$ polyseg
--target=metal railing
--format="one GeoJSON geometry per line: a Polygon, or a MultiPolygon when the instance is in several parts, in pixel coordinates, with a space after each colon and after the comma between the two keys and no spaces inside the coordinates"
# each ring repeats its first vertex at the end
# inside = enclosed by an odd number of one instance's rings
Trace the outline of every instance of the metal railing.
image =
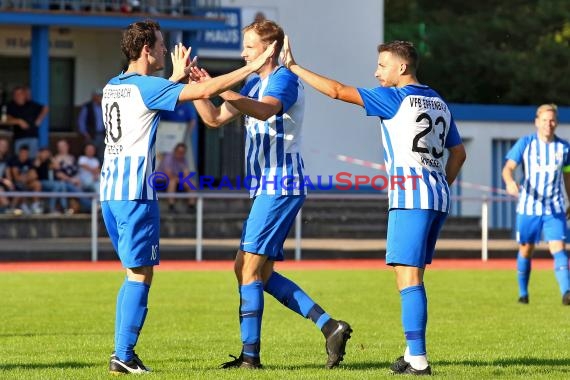
{"type": "MultiPolygon", "coordinates": [[[[190,193],[160,193],[159,199],[167,198],[184,199],[196,198],[196,261],[202,261],[204,240],[203,235],[203,205],[205,199],[248,199],[250,194],[242,192],[192,192],[190,193]]],[[[90,192],[2,192],[0,196],[5,197],[32,198],[91,198],[91,261],[98,261],[98,212],[99,194],[90,192]]],[[[481,197],[468,197],[464,196],[452,197],[454,201],[481,203],[481,260],[487,261],[489,257],[489,204],[493,202],[512,202],[515,198],[495,197],[485,195],[481,197]]],[[[309,193],[308,200],[387,200],[386,194],[339,193],[309,193]]],[[[294,233],[295,245],[294,259],[298,261],[302,259],[301,243],[302,239],[302,210],[300,210],[295,221],[294,233]]]]}

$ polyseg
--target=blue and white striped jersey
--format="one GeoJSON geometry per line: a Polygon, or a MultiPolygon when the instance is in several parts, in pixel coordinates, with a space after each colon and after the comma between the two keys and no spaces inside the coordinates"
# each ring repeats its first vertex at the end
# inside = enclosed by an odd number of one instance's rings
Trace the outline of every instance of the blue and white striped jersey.
{"type": "Polygon", "coordinates": [[[450,205],[450,193],[445,171],[444,150],[460,144],[461,140],[457,128],[447,105],[435,91],[424,85],[408,85],[402,88],[390,87],[379,87],[371,89],[358,88],[368,116],[378,116],[381,120],[382,136],[385,162],[390,180],[388,188],[389,200],[389,209],[427,209],[448,212],[450,205]]]}
{"type": "Polygon", "coordinates": [[[556,136],[552,142],[545,142],[539,139],[536,132],[519,139],[507,154],[506,159],[511,160],[519,164],[523,163],[524,178],[517,208],[517,213],[527,215],[547,215],[565,212],[563,168],[570,165],[570,143],[556,136]]]}
{"type": "Polygon", "coordinates": [[[184,85],[172,82],[160,77],[145,76],[134,73],[120,75],[111,79],[103,90],[102,106],[106,135],[105,141],[106,145],[100,180],[100,201],[133,200],[156,200],[157,196],[153,188],[148,184],[148,178],[155,170],[156,153],[155,149],[157,129],[159,122],[159,110],[173,110],[184,85]]]}
{"type": "Polygon", "coordinates": [[[250,196],[254,197],[260,194],[275,195],[295,195],[306,194],[303,171],[304,165],[301,155],[301,131],[304,113],[304,89],[297,76],[282,66],[278,66],[269,76],[262,80],[259,76],[255,75],[248,80],[240,92],[244,96],[260,101],[265,96],[271,96],[279,100],[282,105],[281,111],[266,121],[259,120],[249,116],[245,117],[246,140],[245,155],[245,163],[246,179],[249,183],[250,196]]]}

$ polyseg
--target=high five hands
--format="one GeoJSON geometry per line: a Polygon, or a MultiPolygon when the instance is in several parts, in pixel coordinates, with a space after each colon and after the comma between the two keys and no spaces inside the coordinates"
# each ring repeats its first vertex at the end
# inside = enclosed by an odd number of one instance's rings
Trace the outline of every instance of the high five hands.
{"type": "Polygon", "coordinates": [[[191,61],[190,58],[192,47],[187,48],[181,43],[177,43],[170,54],[172,63],[173,71],[171,77],[168,79],[175,82],[181,81],[188,77],[190,72],[191,68],[197,65],[197,55],[191,61]]]}
{"type": "Polygon", "coordinates": [[[283,50],[280,56],[281,60],[282,61],[284,66],[289,69],[291,66],[296,64],[296,63],[292,54],[291,47],[289,42],[289,38],[286,34],[284,38],[283,50]]]}

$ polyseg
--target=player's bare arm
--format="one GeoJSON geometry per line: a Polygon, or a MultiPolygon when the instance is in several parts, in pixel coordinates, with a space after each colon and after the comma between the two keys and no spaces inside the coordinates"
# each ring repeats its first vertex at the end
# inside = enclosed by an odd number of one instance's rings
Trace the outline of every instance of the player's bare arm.
{"type": "MultiPolygon", "coordinates": [[[[570,167],[564,167],[563,169],[564,183],[567,199],[570,199],[570,167]]],[[[570,204],[566,209],[566,218],[570,220],[570,204]]]]}
{"type": "Polygon", "coordinates": [[[201,99],[193,102],[197,112],[208,127],[217,128],[223,126],[241,115],[240,111],[236,109],[225,101],[221,106],[217,107],[208,99],[201,99]]]}
{"type": "Polygon", "coordinates": [[[462,166],[466,159],[466,152],[463,144],[460,144],[453,147],[449,148],[449,154],[448,159],[446,165],[446,177],[449,185],[453,184],[462,166]]]}
{"type": "Polygon", "coordinates": [[[259,101],[246,97],[233,91],[227,91],[221,94],[221,96],[225,101],[229,103],[243,114],[253,117],[256,119],[264,121],[277,114],[282,108],[281,102],[277,99],[271,96],[265,96],[259,101]]]}
{"type": "Polygon", "coordinates": [[[204,81],[197,83],[191,83],[186,85],[179,96],[179,101],[189,101],[201,99],[207,99],[217,95],[233,87],[252,73],[260,69],[274,53],[275,45],[275,41],[258,57],[250,64],[226,74],[204,81]]]}
{"type": "MultiPolygon", "coordinates": [[[[240,111],[236,109],[230,104],[226,102],[217,107],[208,99],[200,99],[194,101],[194,107],[204,122],[208,127],[217,128],[235,119],[240,115],[240,111]]],[[[212,79],[208,72],[204,69],[196,66],[191,68],[189,72],[189,78],[194,83],[199,83],[210,80],[212,79]]]]}
{"type": "Polygon", "coordinates": [[[289,41],[288,36],[285,36],[284,41],[283,52],[281,58],[285,66],[312,87],[329,97],[362,106],[364,105],[363,101],[358,90],[354,87],[343,84],[337,81],[320,75],[302,67],[297,64],[292,54],[291,47],[289,41]]]}
{"type": "Polygon", "coordinates": [[[502,176],[504,181],[506,185],[506,189],[507,193],[513,196],[517,196],[518,198],[519,192],[519,186],[514,178],[514,171],[517,167],[517,163],[512,160],[507,160],[504,167],[502,171],[502,176]]]}

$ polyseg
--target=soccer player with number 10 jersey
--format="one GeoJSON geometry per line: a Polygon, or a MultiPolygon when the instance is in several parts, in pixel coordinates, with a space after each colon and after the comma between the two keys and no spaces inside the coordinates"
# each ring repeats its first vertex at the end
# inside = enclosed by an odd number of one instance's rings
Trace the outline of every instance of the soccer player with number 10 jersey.
{"type": "Polygon", "coordinates": [[[104,160],[101,173],[100,196],[103,218],[113,246],[126,270],[126,278],[118,293],[115,328],[115,349],[110,359],[109,370],[115,374],[144,373],[150,371],[133,351],[146,317],[148,296],[153,276],[153,267],[159,263],[159,217],[157,197],[149,178],[155,169],[157,128],[160,120],[159,111],[173,111],[177,103],[210,97],[230,88],[261,67],[272,53],[275,45],[270,45],[249,65],[205,83],[182,84],[177,82],[187,77],[190,65],[189,61],[190,51],[179,43],[171,53],[173,72],[170,80],[150,75],[164,68],[165,45],[159,24],[150,20],[130,24],[123,33],[121,47],[129,63],[127,70],[109,80],[103,91],[102,108],[106,132],[104,160]]]}

